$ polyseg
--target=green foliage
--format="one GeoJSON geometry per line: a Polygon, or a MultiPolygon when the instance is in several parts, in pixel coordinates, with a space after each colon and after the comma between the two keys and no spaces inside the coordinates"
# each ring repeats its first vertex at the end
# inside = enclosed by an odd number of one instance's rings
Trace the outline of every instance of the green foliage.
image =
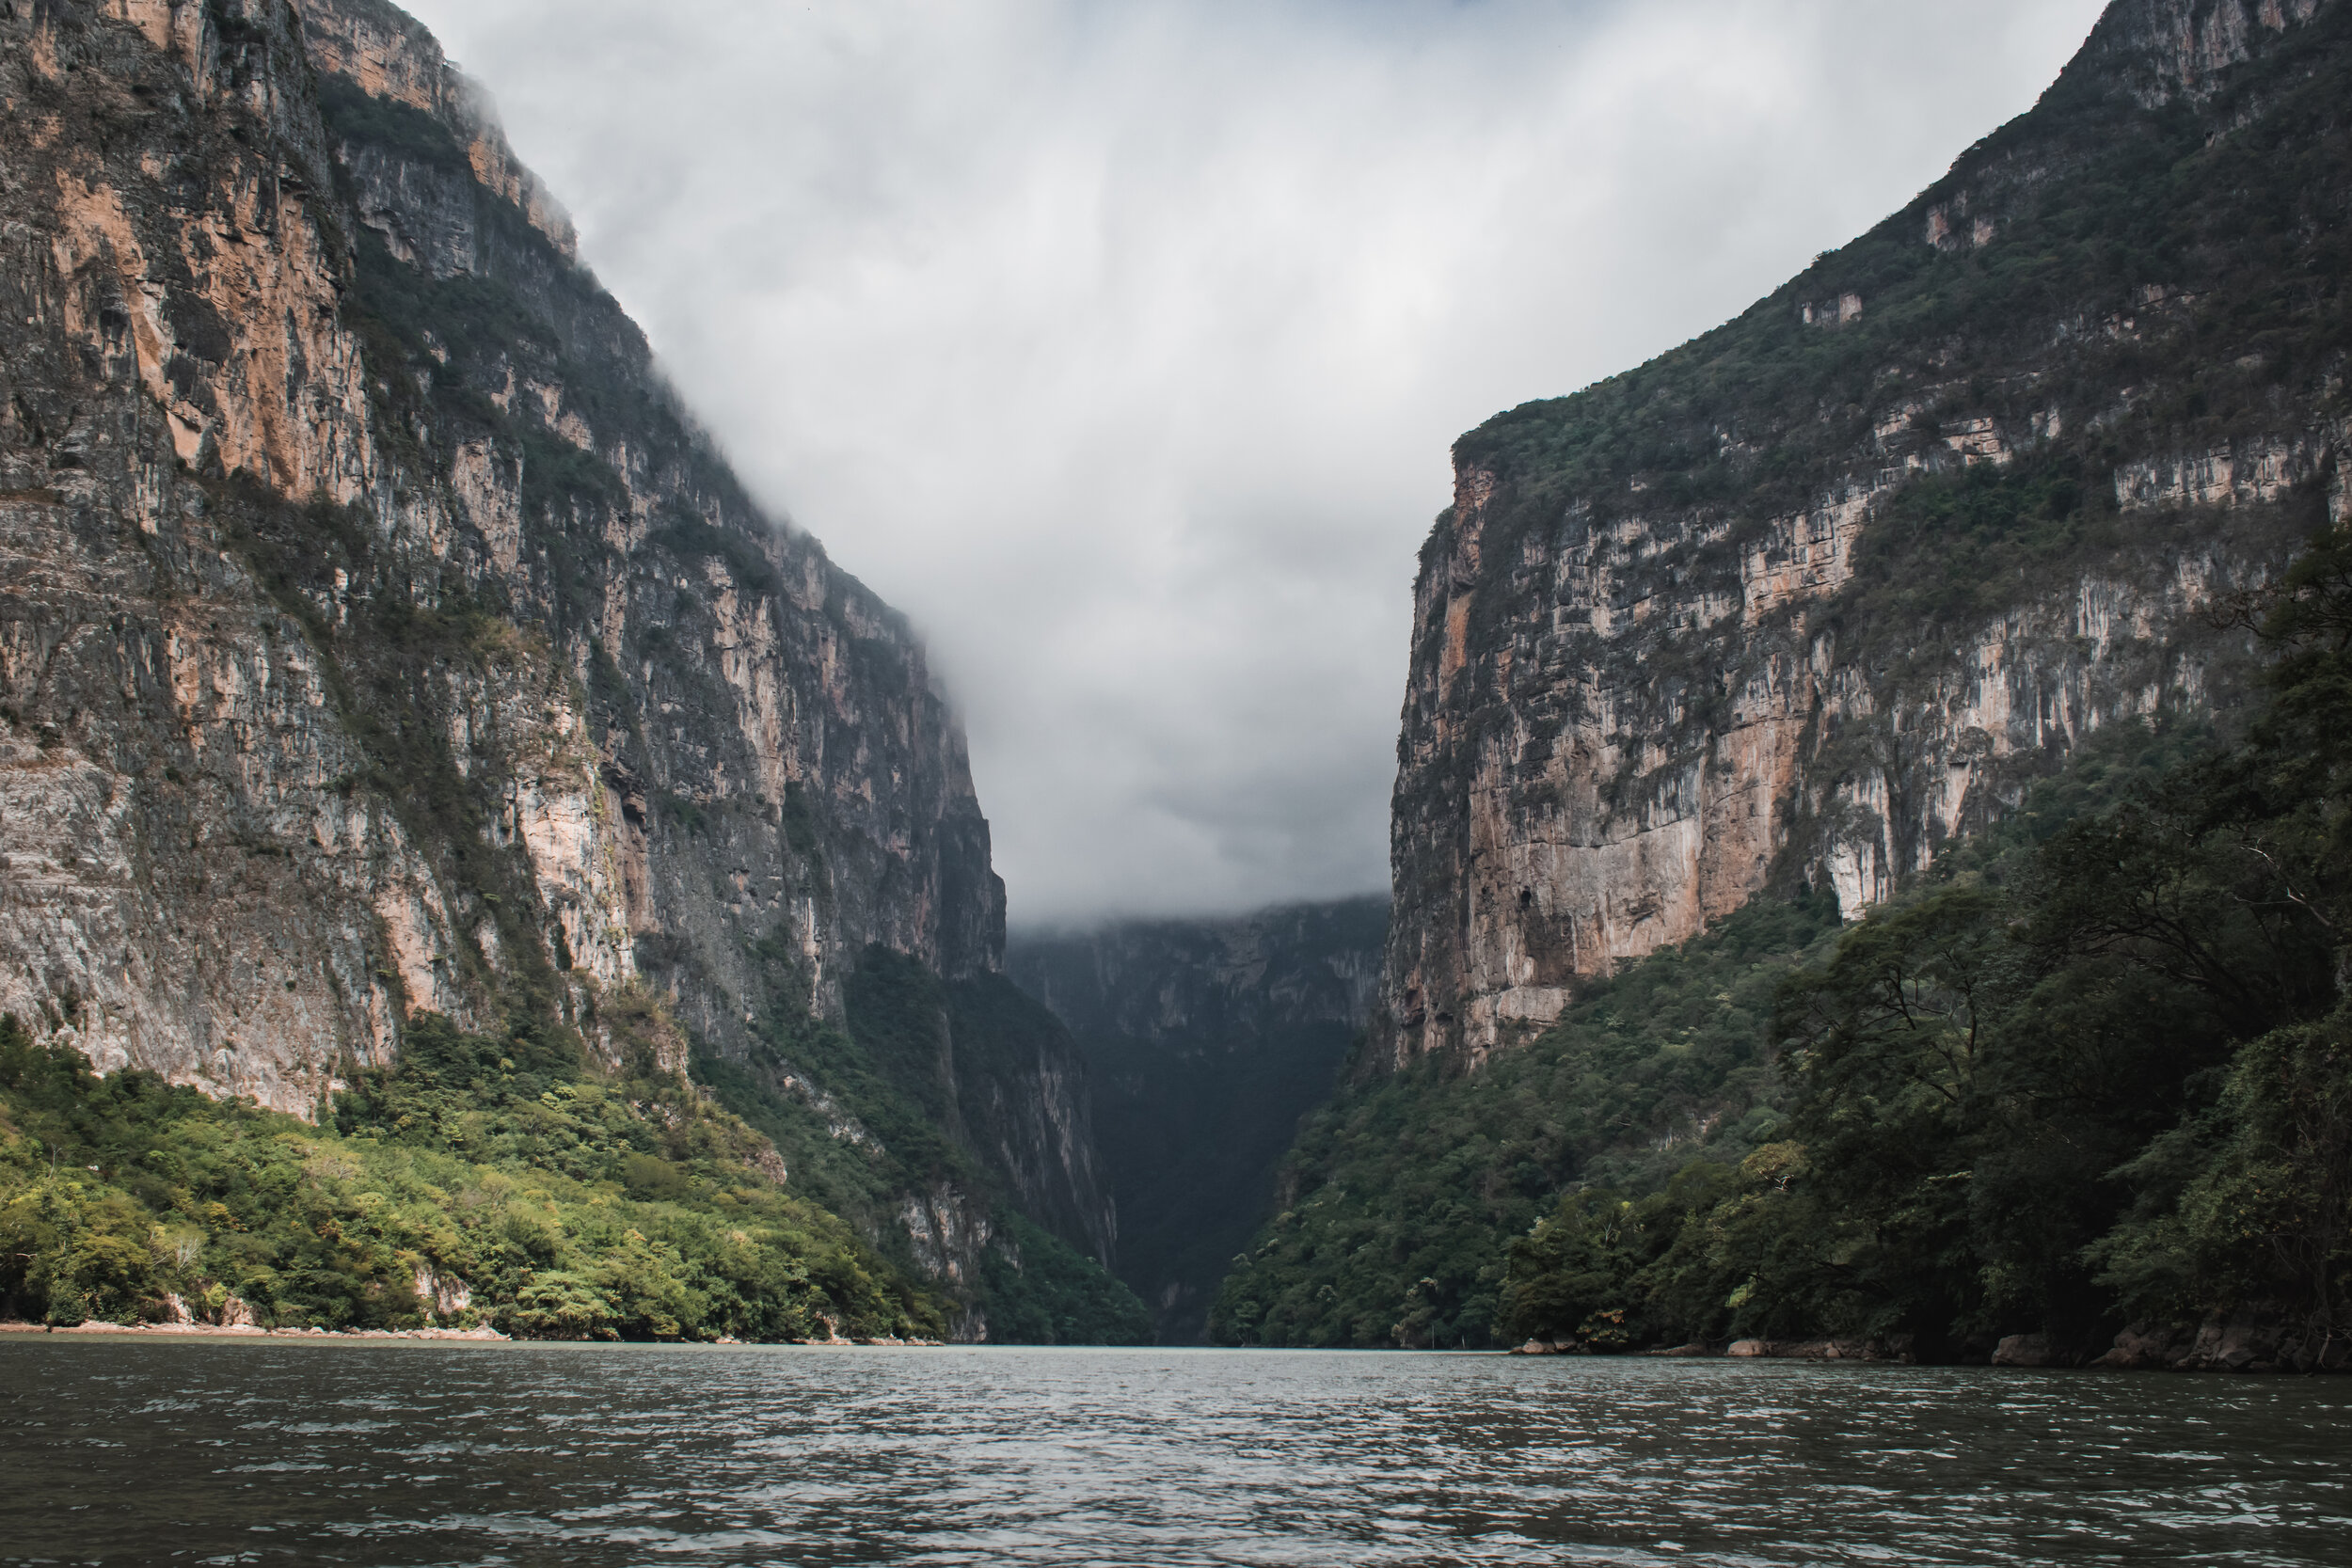
{"type": "Polygon", "coordinates": [[[1069,1243],[1076,1217],[1045,1212],[1040,1217],[1065,1223],[1059,1237],[1023,1213],[1014,1191],[1017,1173],[993,1167],[979,1151],[1010,1148],[1020,1135],[999,1119],[1040,1091],[1033,1075],[1042,1043],[1059,1055],[1072,1050],[1055,1019],[996,974],[946,982],[914,958],[873,944],[845,983],[846,1028],[810,1015],[808,981],[780,932],[755,946],[771,987],[760,1042],[743,1061],[697,1052],[691,1070],[719,1101],[775,1142],[802,1189],[852,1222],[910,1270],[914,1262],[899,1212],[909,1197],[948,1189],[985,1216],[1012,1247],[987,1250],[973,1299],[988,1319],[991,1339],[1015,1338],[1047,1343],[1122,1343],[1150,1338],[1148,1315],[1132,1291],[1069,1243]]]}
{"type": "Polygon", "coordinates": [[[2285,1028],[2258,1038],[2237,1053],[2217,1106],[2161,1136],[2120,1173],[2140,1195],[2134,1211],[2088,1252],[2132,1314],[2156,1320],[2192,1320],[2217,1308],[2288,1302],[2316,1326],[2341,1331],[2348,1294],[2344,1270],[2352,1260],[2352,1028],[2340,1011],[2320,1022],[2285,1028]]]}
{"type": "Polygon", "coordinates": [[[699,517],[677,515],[648,536],[647,545],[666,549],[684,559],[715,559],[722,562],[738,583],[755,594],[775,594],[781,585],[773,566],[751,538],[737,531],[717,527],[699,517]]]}
{"type": "MultiPolygon", "coordinates": [[[[2296,569],[2268,625],[2284,650],[2265,718],[2230,745],[2173,725],[2117,736],[2026,798],[2024,809],[1836,941],[1780,946],[1690,1079],[1714,1131],[1674,1147],[1620,1074],[1581,1002],[1542,1042],[1455,1079],[1432,1066],[1348,1093],[1301,1138],[1293,1203],[1225,1282],[1218,1330],[1245,1342],[1455,1343],[1534,1331],[1615,1346],[1738,1333],[1909,1334],[1923,1355],[2018,1330],[2091,1344],[2127,1311],[2201,1313],[2239,1303],[2344,1326],[2338,1037],[2352,879],[2352,549],[2331,534],[2296,569]]],[[[1867,716],[1822,718],[1807,776],[1824,796],[1850,771],[1916,784],[1915,713],[1949,700],[1974,634],[2058,581],[2164,581],[2193,548],[2261,574],[2326,522],[2327,470],[2282,504],[2122,517],[2113,496],[2122,461],[2331,424],[2345,416],[2352,278],[2352,12],[2325,8],[2199,95],[2144,107],[2104,64],[2069,71],[2032,114],[1985,139],[1919,200],[1726,325],[1634,372],[1499,416],[1456,444],[1457,467],[1490,479],[1470,553],[1442,517],[1422,553],[1427,577],[1470,555],[1468,678],[1446,700],[1462,736],[1527,719],[1514,683],[1539,660],[1589,669],[1627,730],[1650,729],[1678,768],[1728,722],[1726,693],[1835,643],[1869,692],[1867,716]],[[1837,594],[1750,626],[1735,644],[1679,617],[1624,618],[1607,640],[1529,610],[1529,563],[1583,558],[1618,601],[1751,603],[1748,565],[1785,522],[1885,479],[1837,594]],[[1931,207],[1991,225],[1973,244],[1923,244],[1931,207]],[[1959,449],[1997,430],[2008,450],[1974,467],[1959,449]]],[[[2101,653],[2106,681],[2167,695],[2192,661],[2218,693],[2240,686],[2227,630],[2184,620],[2140,649],[2122,636],[2101,653]]],[[[2005,799],[2052,757],[2010,751],[1977,800],[2005,799]]],[[[1468,787],[1463,742],[1420,778],[1430,801],[1468,787]]],[[[1806,864],[1819,825],[1799,810],[1788,863],[1806,864]]],[[[1636,1059],[1656,1059],[1662,1035],[1639,1022],[1623,1036],[1636,1059]]],[[[1711,964],[1709,934],[1673,959],[1711,964]]],[[[1423,659],[1449,622],[1422,623],[1423,659]]]]}
{"type": "Polygon", "coordinates": [[[1503,1246],[1531,1227],[1564,1184],[1595,1177],[1641,1188],[1661,1183],[1690,1159],[1735,1163],[1782,1126],[1766,1044],[1775,985],[1794,964],[1830,941],[1837,924],[1834,897],[1809,895],[1793,901],[1754,903],[1679,949],[1663,950],[1591,987],[1540,1038],[1464,1074],[1429,1061],[1348,1090],[1307,1122],[1281,1179],[1292,1198],[1227,1275],[1211,1316],[1211,1334],[1223,1343],[1482,1346],[1502,1338],[1503,1246]]]}
{"type": "Polygon", "coordinates": [[[821,861],[818,821],[805,785],[797,780],[787,784],[782,808],[781,819],[787,841],[795,854],[808,860],[821,861]]]}
{"type": "Polygon", "coordinates": [[[2324,14],[2276,49],[2280,67],[2191,111],[2182,101],[2145,110],[2095,71],[2069,73],[2035,111],[1968,150],[1946,179],[1868,233],[1815,263],[1737,319],[1644,366],[1572,396],[1521,404],[1462,438],[1456,458],[1498,474],[1504,511],[1575,495],[1612,507],[1629,477],[1649,476],[1645,508],[1747,498],[1758,517],[1812,505],[1834,465],[1870,434],[1870,404],[1886,400],[1886,377],[1920,377],[1941,399],[1924,412],[1931,426],[1965,412],[2016,418],[2058,407],[2070,434],[2051,448],[2063,460],[2091,456],[2124,432],[2102,420],[2118,388],[2136,388],[2131,427],[2191,424],[2185,441],[2221,439],[2262,424],[2276,391],[2334,363],[2352,333],[2344,290],[2346,129],[2337,110],[2352,74],[2352,22],[2324,14]],[[1928,208],[1963,195],[1999,203],[1997,239],[1986,245],[1942,251],[1920,243],[1928,208]],[[2168,352],[2145,292],[2151,286],[2195,293],[2194,353],[2168,352]],[[1861,295],[1864,315],[1832,331],[1804,323],[1802,306],[1861,295]],[[2011,382],[2016,365],[2045,355],[2054,320],[2069,332],[2050,375],[2011,382]],[[2072,336],[2109,316],[2141,322],[2136,334],[2072,336]],[[1737,431],[1743,445],[1727,452],[1717,432],[1737,431]],[[2143,396],[2164,382],[2169,405],[2143,396]]]}
{"type": "MultiPolygon", "coordinates": [[[[1549,731],[1603,689],[1620,727],[1651,733],[1671,773],[1727,731],[1731,696],[1833,646],[1839,665],[1867,681],[1871,701],[1823,716],[1808,774],[1822,800],[1849,779],[1883,770],[1903,799],[1920,779],[1912,715],[1967,679],[1977,633],[2061,583],[2090,578],[2153,588],[2188,558],[2249,578],[2276,568],[2309,531],[2322,482],[2290,506],[2233,507],[2225,526],[2201,505],[2121,514],[2116,484],[2126,462],[2332,425],[2352,412],[2341,369],[2352,345],[2352,134],[2340,110],[2352,87],[2352,16],[2325,9],[2200,93],[2148,109],[2102,64],[2069,73],[2034,111],[1963,153],[1947,178],[1866,235],[1829,254],[1733,321],[1625,374],[1498,415],[1456,443],[1457,467],[1482,476],[1476,551],[1460,552],[1453,514],[1439,517],[1421,558],[1428,580],[1478,562],[1451,586],[1470,673],[1443,697],[1459,744],[1437,748],[1407,782],[1431,805],[1470,786],[1464,772],[1486,726],[1531,721],[1549,731]],[[1772,609],[1755,598],[1754,566],[1793,571],[1815,546],[1788,546],[1788,522],[1866,499],[1869,515],[1837,593],[1772,609]],[[1611,597],[1598,633],[1569,605],[1531,601],[1530,566],[1539,578],[1571,563],[1611,597]],[[1696,622],[1743,603],[1753,608],[1736,638],[1696,622]],[[1518,686],[1536,668],[1589,670],[1590,683],[1548,682],[1518,686]],[[1935,209],[1956,224],[1956,244],[1924,243],[1935,209]],[[1851,320],[1834,309],[1849,293],[1862,304],[1851,320]]],[[[2185,667],[2200,670],[2206,699],[2240,685],[2242,645],[2186,617],[2098,642],[2104,681],[2175,697],[2185,667]]],[[[2042,749],[2010,750],[1983,773],[2004,796],[2057,761],[2042,749]]],[[[1629,764],[1605,799],[1622,810],[1663,781],[1629,764]]],[[[1917,813],[1901,812],[1889,847],[1899,863],[1925,857],[1917,813]]],[[[1800,805],[1789,863],[1806,863],[1825,831],[1800,805]]],[[[1447,621],[1429,617],[1417,629],[1417,660],[1433,665],[1447,621]]]]}
{"type": "Polygon", "coordinates": [[[1930,653],[1951,637],[1970,635],[2046,588],[2049,581],[2090,555],[2109,553],[2122,542],[2111,486],[2092,479],[2078,453],[2042,454],[2010,466],[1979,465],[1953,474],[1925,476],[1894,492],[1855,544],[1851,583],[1832,599],[1819,624],[1840,630],[1858,655],[1876,663],[1924,646],[1930,653]],[[1883,650],[1868,646],[1873,638],[1887,640],[1883,650]]]}
{"type": "Polygon", "coordinates": [[[2113,736],[1985,845],[1948,858],[1928,883],[1844,933],[1829,957],[1783,983],[1773,1021],[1788,1115],[1787,1142],[1751,1157],[1728,1189],[1718,1175],[1640,1202],[1577,1190],[1513,1249],[1508,1301],[1514,1331],[1575,1338],[1604,1311],[1636,1341],[1754,1333],[1904,1335],[1921,1355],[1951,1355],[2002,1333],[2035,1332],[2090,1350],[2128,1318],[2184,1323],[2238,1308],[2270,1313],[2319,1337],[2352,1329],[2352,1015],[2341,991],[2352,913],[2352,848],[2343,802],[2352,775],[2352,534],[2325,533],[2269,597],[2265,629],[2282,652],[2270,675],[2271,702],[2242,742],[2182,757],[2156,744],[2132,767],[2133,736],[2113,736]]]}
{"type": "Polygon", "coordinates": [[[982,1299],[992,1342],[1022,1344],[1149,1344],[1152,1338],[1152,1321],[1142,1301],[1093,1261],[1016,1212],[1001,1216],[1002,1233],[981,1258],[982,1299]]]}
{"type": "Polygon", "coordinates": [[[1587,991],[1539,1040],[1458,1076],[1430,1063],[1347,1092],[1307,1128],[1290,1167],[1296,1197],[1227,1276],[1213,1323],[1229,1342],[1479,1345],[1533,1335],[1606,1349],[1742,1336],[1904,1336],[1922,1356],[1954,1356],[2004,1332],[2042,1332],[2087,1348],[2130,1315],[2189,1318],[2241,1304],[2341,1323],[2352,1200],[2352,1092],[2338,1006],[2339,930],[2352,912],[2352,833],[2341,803],[2352,759],[2352,540],[2328,535],[2275,593],[2267,626],[2282,648],[2268,708],[2236,747],[2189,725],[2103,733],[1985,838],[1949,851],[1918,888],[1840,933],[1820,901],[1753,906],[1681,949],[1657,954],[1587,991]]]}
{"type": "MultiPolygon", "coordinates": [[[[361,1073],[322,1127],[129,1071],[96,1077],[78,1054],[38,1043],[13,1020],[0,1020],[0,1303],[55,1323],[167,1318],[174,1296],[189,1314],[217,1319],[240,1302],[265,1325],[390,1328],[420,1326],[437,1314],[433,1290],[462,1281],[471,1299],[442,1321],[488,1323],[527,1338],[761,1338],[941,1332],[938,1304],[862,1246],[839,1219],[779,1189],[752,1167],[758,1137],[667,1075],[606,1078],[587,1070],[566,1035],[519,1024],[496,1037],[469,1034],[430,1014],[414,1021],[399,1068],[361,1073]]],[[[623,996],[607,1020],[625,1042],[646,1006],[623,996]]]]}
{"type": "Polygon", "coordinates": [[[344,142],[379,150],[401,159],[454,173],[470,181],[473,172],[466,150],[437,118],[392,99],[374,97],[344,76],[323,72],[316,80],[323,116],[344,142]]]}
{"type": "Polygon", "coordinates": [[[535,427],[518,426],[512,434],[523,463],[520,491],[524,508],[539,516],[561,516],[575,512],[626,507],[628,490],[619,475],[601,457],[535,427]]]}

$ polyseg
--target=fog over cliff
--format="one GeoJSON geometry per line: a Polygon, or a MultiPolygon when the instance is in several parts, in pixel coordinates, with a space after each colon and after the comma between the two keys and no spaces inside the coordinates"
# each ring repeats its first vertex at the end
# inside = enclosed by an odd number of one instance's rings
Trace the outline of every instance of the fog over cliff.
{"type": "Polygon", "coordinates": [[[1451,440],[1495,410],[1628,368],[1728,316],[1936,178],[1956,149],[2028,106],[2091,26],[2100,0],[1992,0],[1963,8],[1821,0],[1559,4],[1088,4],[1066,0],[752,6],[710,0],[414,0],[410,7],[497,95],[518,149],[575,207],[586,258],[650,333],[675,377],[751,482],[924,629],[968,720],[978,785],[1018,923],[1219,910],[1382,888],[1415,550],[1449,494],[1451,440]]]}

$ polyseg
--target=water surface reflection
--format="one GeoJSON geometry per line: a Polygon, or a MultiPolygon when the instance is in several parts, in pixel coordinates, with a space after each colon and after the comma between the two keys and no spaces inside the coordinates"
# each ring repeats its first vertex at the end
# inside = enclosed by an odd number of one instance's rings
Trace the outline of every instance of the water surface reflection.
{"type": "Polygon", "coordinates": [[[843,1350],[62,1340],[0,1341],[0,1561],[472,1563],[1636,1564],[2352,1563],[2352,1381],[2007,1372],[1801,1364],[1169,1351],[843,1350]]]}

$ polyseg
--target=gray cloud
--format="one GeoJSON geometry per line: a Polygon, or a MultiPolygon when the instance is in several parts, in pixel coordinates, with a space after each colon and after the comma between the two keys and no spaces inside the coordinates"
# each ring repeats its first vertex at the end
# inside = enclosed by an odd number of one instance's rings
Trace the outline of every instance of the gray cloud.
{"type": "Polygon", "coordinates": [[[1968,7],[1841,0],[1564,3],[1296,0],[834,0],[822,5],[675,0],[412,0],[411,8],[498,97],[517,147],[574,208],[590,261],[635,316],[751,484],[921,626],[965,719],[1017,924],[1224,909],[1385,887],[1387,814],[1415,550],[1450,494],[1449,444],[1492,412],[1625,369],[1708,327],[1905,201],[1966,145],[2028,105],[2089,30],[2101,0],[1983,0],[1968,7]]]}

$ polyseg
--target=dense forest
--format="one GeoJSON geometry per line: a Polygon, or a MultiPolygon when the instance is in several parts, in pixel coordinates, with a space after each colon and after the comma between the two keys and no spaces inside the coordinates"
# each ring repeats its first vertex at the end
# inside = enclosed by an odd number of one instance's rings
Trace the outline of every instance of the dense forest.
{"type": "MultiPolygon", "coordinates": [[[[658,995],[634,990],[603,998],[594,1022],[616,1045],[618,1068],[599,1064],[575,1031],[520,1010],[499,1034],[471,1034],[430,1013],[411,1020],[396,1065],[360,1072],[314,1124],[128,1069],[100,1077],[76,1051],[37,1038],[14,1018],[0,1018],[0,1315],[54,1323],[176,1321],[369,1330],[483,1325],[525,1338],[786,1340],[847,1337],[946,1338],[961,1303],[919,1269],[878,1196],[919,1175],[987,1181],[902,1086],[859,1101],[899,1144],[841,1144],[805,1106],[782,1107],[749,1076],[703,1058],[721,1093],[663,1068],[684,1042],[658,995]],[[778,1132],[793,1157],[793,1192],[770,1137],[723,1106],[732,1098],[778,1132]]],[[[1006,1204],[973,1288],[993,1340],[1036,1343],[1149,1338],[1142,1305],[1102,1268],[1006,1204]]],[[[941,983],[905,960],[870,966],[864,991],[927,1001],[941,983]]],[[[844,1029],[812,1022],[804,1032],[858,1064],[871,1053],[844,1029]]]]}
{"type": "Polygon", "coordinates": [[[2288,1361],[2338,1360],[2352,1320],[2352,1025],[2343,994],[2352,918],[2352,530],[2328,529],[2275,589],[2225,601],[2213,614],[2261,634],[2272,656],[2260,711],[2232,736],[2174,718],[2099,735],[1990,835],[1950,847],[1905,895],[1835,934],[1816,897],[1756,906],[1597,986],[1534,1046],[1452,1079],[1434,1067],[1350,1091],[1311,1127],[1293,1161],[1291,1202],[1228,1278],[1215,1323],[1232,1342],[1485,1344],[1525,1336],[1607,1351],[1750,1337],[1851,1336],[1930,1360],[1982,1354],[1998,1336],[2036,1335],[2057,1360],[2094,1354],[2127,1325],[2185,1326],[2233,1312],[2270,1320],[2288,1361]]]}
{"type": "Polygon", "coordinates": [[[0,1020],[0,1314],[55,1323],[188,1319],[335,1329],[487,1324],[521,1338],[776,1338],[942,1334],[946,1303],[874,1253],[837,1217],[784,1191],[766,1142],[656,1063],[653,1038],[671,1025],[648,996],[612,997],[600,1011],[631,1059],[621,1072],[593,1071],[578,1036],[519,1018],[498,1036],[465,1033],[432,1014],[412,1021],[397,1067],[361,1073],[316,1125],[130,1070],[96,1076],[77,1052],[35,1039],[15,1019],[0,1020]]]}

